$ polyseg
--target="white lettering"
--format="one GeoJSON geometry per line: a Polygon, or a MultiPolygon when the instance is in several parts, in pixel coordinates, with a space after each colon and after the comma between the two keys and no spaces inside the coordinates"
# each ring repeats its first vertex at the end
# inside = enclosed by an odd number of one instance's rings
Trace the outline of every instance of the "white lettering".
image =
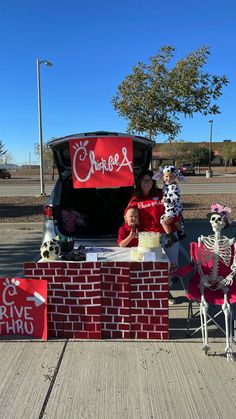
{"type": "Polygon", "coordinates": [[[14,279],[10,282],[8,279],[5,284],[4,283],[5,287],[2,292],[2,297],[3,305],[0,306],[0,334],[11,334],[32,335],[34,332],[34,323],[30,320],[34,320],[33,313],[33,307],[29,306],[18,306],[15,304],[14,297],[17,293],[16,286],[20,283],[14,279]]]}
{"type": "Polygon", "coordinates": [[[30,335],[33,334],[34,329],[33,327],[33,323],[31,322],[27,323],[29,322],[24,322],[24,326],[26,333],[30,335]],[[30,324],[30,330],[28,327],[30,324]]]}
{"type": "Polygon", "coordinates": [[[15,322],[16,330],[18,334],[22,334],[24,333],[23,330],[23,321],[21,319],[17,319],[15,322]]]}
{"type": "Polygon", "coordinates": [[[24,318],[27,320],[33,320],[33,317],[30,317],[30,315],[28,311],[32,310],[32,307],[28,306],[24,307],[24,318]]]}
{"type": "Polygon", "coordinates": [[[15,319],[11,319],[8,321],[4,322],[0,322],[0,334],[4,333],[7,334],[15,334],[28,335],[32,335],[34,331],[34,327],[32,322],[30,322],[24,321],[20,319],[14,320],[15,319]],[[4,331],[4,327],[5,325],[5,329],[4,331]]]}
{"type": "Polygon", "coordinates": [[[7,293],[8,293],[10,297],[11,297],[17,294],[15,285],[11,285],[11,284],[5,287],[2,293],[2,296],[3,304],[7,306],[10,306],[14,304],[14,301],[8,301],[7,298],[7,293]]]}
{"type": "Polygon", "coordinates": [[[0,320],[4,320],[3,319],[4,316],[6,319],[10,317],[11,318],[17,317],[18,318],[23,318],[26,320],[33,320],[33,317],[30,316],[31,313],[30,312],[33,308],[29,306],[22,306],[19,308],[16,307],[18,306],[12,306],[8,307],[8,313],[7,311],[7,307],[3,306],[0,306],[0,320]]]}
{"type": "Polygon", "coordinates": [[[6,334],[12,334],[10,333],[14,334],[17,332],[15,332],[16,328],[15,330],[15,324],[13,318],[11,322],[6,321],[8,322],[4,323],[6,324],[6,334]]]}
{"type": "Polygon", "coordinates": [[[17,307],[18,306],[14,306],[10,307],[10,313],[11,313],[10,317],[12,317],[13,319],[14,315],[13,313],[15,312],[17,317],[20,318],[22,317],[24,307],[21,306],[19,309],[19,311],[17,307]]]}
{"type": "Polygon", "coordinates": [[[99,172],[103,175],[106,172],[112,172],[114,169],[117,173],[123,167],[128,166],[131,173],[133,172],[132,165],[132,161],[129,161],[126,147],[123,147],[121,151],[122,151],[121,162],[120,161],[120,157],[118,153],[115,153],[114,156],[110,155],[107,160],[102,158],[100,160],[97,160],[94,151],[90,150],[89,155],[89,165],[87,173],[83,178],[78,175],[77,168],[77,160],[81,160],[81,151],[83,151],[83,158],[86,154],[84,150],[84,146],[83,149],[76,144],[75,149],[76,150],[74,154],[73,161],[73,171],[75,176],[77,180],[81,182],[85,182],[89,180],[95,171],[99,172]]]}
{"type": "Polygon", "coordinates": [[[4,306],[0,306],[0,320],[3,320],[3,317],[8,318],[8,315],[6,313],[6,307],[4,306]]]}
{"type": "Polygon", "coordinates": [[[123,167],[128,166],[131,172],[133,172],[132,168],[131,161],[128,160],[127,151],[128,150],[124,147],[123,146],[122,151],[124,157],[117,170],[118,172],[122,166],[123,167]]]}
{"type": "Polygon", "coordinates": [[[157,202],[155,201],[151,201],[146,203],[144,202],[138,202],[138,208],[141,209],[151,207],[153,207],[157,205],[157,202]]]}

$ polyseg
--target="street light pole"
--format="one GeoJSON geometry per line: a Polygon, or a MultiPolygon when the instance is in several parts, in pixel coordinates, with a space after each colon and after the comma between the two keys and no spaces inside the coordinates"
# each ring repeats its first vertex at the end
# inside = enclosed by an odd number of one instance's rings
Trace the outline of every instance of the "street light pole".
{"type": "Polygon", "coordinates": [[[41,64],[45,64],[48,66],[52,66],[51,62],[47,60],[42,60],[41,62],[38,58],[36,61],[37,67],[37,78],[38,98],[38,116],[39,136],[39,144],[40,164],[40,183],[41,195],[46,195],[45,191],[44,174],[43,152],[43,145],[42,126],[42,119],[41,98],[41,87],[40,70],[40,66],[41,64]]]}
{"type": "Polygon", "coordinates": [[[211,171],[211,166],[212,150],[212,130],[213,120],[209,120],[210,126],[210,136],[209,151],[209,171],[211,171]]]}

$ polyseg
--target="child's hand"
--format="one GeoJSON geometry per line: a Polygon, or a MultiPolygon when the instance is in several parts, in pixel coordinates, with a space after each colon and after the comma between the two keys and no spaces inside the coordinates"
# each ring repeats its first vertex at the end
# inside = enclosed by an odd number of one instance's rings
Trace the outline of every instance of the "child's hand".
{"type": "Polygon", "coordinates": [[[165,216],[165,224],[169,225],[170,224],[171,224],[174,218],[172,217],[167,216],[166,218],[165,216]]]}
{"type": "Polygon", "coordinates": [[[138,236],[138,231],[136,227],[135,229],[131,229],[129,236],[131,238],[137,238],[138,236]]]}

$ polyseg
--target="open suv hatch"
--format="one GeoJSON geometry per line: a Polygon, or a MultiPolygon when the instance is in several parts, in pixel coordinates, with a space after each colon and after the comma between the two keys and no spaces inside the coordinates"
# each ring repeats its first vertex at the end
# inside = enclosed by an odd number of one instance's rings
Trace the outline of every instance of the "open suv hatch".
{"type": "Polygon", "coordinates": [[[122,225],[124,211],[133,193],[133,187],[98,188],[76,189],[73,188],[71,164],[69,145],[70,140],[82,140],[90,137],[111,137],[111,142],[113,137],[124,137],[133,142],[134,170],[134,176],[137,177],[141,171],[148,169],[152,158],[152,149],[155,144],[154,142],[144,137],[129,134],[128,133],[100,132],[78,134],[55,139],[48,142],[48,146],[51,147],[56,165],[59,173],[59,177],[49,198],[43,210],[44,219],[43,234],[43,242],[50,240],[58,235],[71,237],[71,232],[70,234],[63,230],[61,216],[61,210],[66,207],[66,202],[70,201],[76,211],[85,215],[85,225],[79,226],[76,235],[73,239],[87,239],[87,241],[99,239],[107,239],[111,238],[116,239],[119,227],[122,225]]]}

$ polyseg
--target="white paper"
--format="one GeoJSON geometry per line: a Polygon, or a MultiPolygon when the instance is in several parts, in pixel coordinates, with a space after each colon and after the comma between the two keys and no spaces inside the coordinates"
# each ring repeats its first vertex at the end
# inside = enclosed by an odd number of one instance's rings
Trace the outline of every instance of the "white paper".
{"type": "Polygon", "coordinates": [[[92,252],[90,253],[86,253],[86,261],[95,262],[96,262],[98,258],[97,257],[97,253],[92,253],[92,252]]]}
{"type": "Polygon", "coordinates": [[[143,257],[143,261],[156,261],[156,253],[154,252],[144,252],[143,257]]]}

